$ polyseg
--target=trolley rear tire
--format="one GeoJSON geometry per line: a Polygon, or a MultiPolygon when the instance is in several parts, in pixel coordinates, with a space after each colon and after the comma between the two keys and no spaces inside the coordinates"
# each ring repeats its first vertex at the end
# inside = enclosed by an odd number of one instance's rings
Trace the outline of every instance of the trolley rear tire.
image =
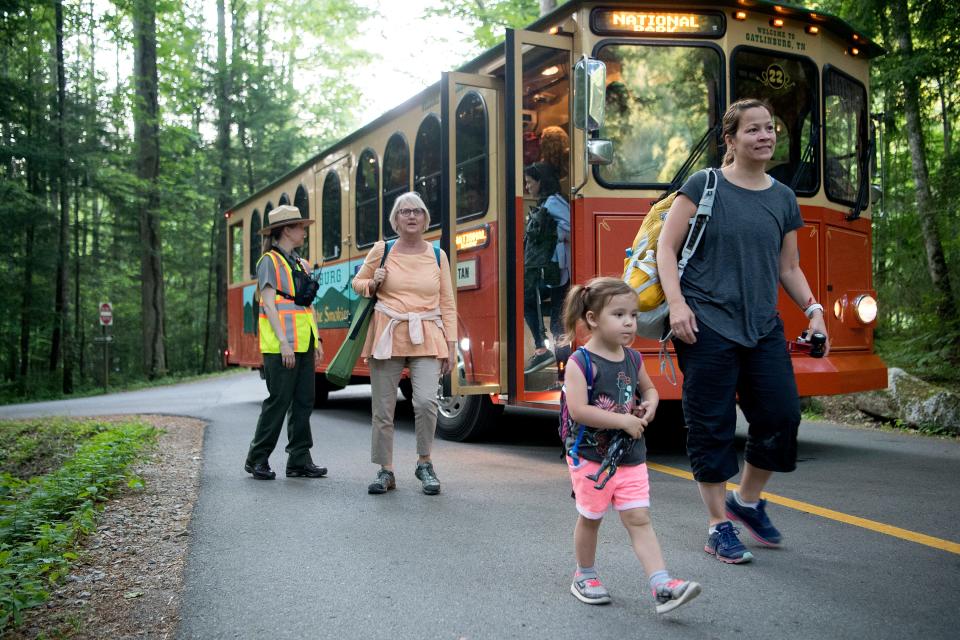
{"type": "Polygon", "coordinates": [[[494,405],[488,395],[458,395],[450,397],[438,397],[439,403],[437,419],[437,434],[444,439],[456,441],[467,441],[476,440],[482,437],[490,431],[503,411],[503,405],[494,405]]]}
{"type": "Polygon", "coordinates": [[[323,373],[315,373],[315,387],[314,408],[323,408],[328,402],[330,391],[338,390],[342,388],[331,383],[323,373]]]}

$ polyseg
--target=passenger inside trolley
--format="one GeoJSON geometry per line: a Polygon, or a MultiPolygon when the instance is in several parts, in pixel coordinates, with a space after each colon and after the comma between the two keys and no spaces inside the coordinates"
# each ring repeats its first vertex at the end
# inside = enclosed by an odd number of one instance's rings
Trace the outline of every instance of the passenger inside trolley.
{"type": "Polygon", "coordinates": [[[569,57],[566,51],[538,48],[525,57],[523,74],[524,158],[528,165],[525,171],[524,314],[525,323],[524,362],[525,389],[546,390],[558,388],[558,361],[565,362],[567,353],[559,343],[561,336],[560,310],[570,279],[570,226],[569,81],[569,57]]]}

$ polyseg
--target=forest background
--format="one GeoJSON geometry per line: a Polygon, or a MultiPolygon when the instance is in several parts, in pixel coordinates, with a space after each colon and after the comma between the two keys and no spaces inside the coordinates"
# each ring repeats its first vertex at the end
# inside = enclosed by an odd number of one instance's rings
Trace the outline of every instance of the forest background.
{"type": "MultiPolygon", "coordinates": [[[[359,46],[356,33],[379,16],[375,5],[344,0],[185,0],[88,0],[58,1],[0,0],[0,225],[0,280],[6,284],[9,313],[0,314],[0,403],[84,392],[104,383],[97,303],[110,299],[118,319],[109,359],[112,385],[222,369],[225,345],[226,247],[223,211],[362,124],[352,106],[364,99],[355,70],[374,56],[359,46]],[[122,73],[133,59],[133,73],[122,73]]],[[[877,178],[884,191],[874,207],[874,272],[880,307],[876,346],[885,360],[930,380],[960,385],[960,315],[956,301],[960,264],[960,150],[954,142],[954,125],[960,111],[960,39],[950,0],[827,0],[795,3],[841,16],[871,36],[889,52],[873,62],[871,110],[879,130],[877,178]]],[[[454,17],[470,27],[468,58],[501,41],[504,27],[523,27],[557,4],[551,0],[437,0],[426,15],[454,17]]]]}

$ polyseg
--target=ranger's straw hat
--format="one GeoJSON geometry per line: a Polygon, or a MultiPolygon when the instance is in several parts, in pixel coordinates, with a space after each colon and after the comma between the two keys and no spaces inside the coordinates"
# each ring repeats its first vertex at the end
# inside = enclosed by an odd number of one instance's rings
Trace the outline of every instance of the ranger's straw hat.
{"type": "Polygon", "coordinates": [[[302,223],[307,226],[313,224],[313,220],[301,217],[300,210],[296,207],[289,205],[281,205],[271,210],[268,215],[268,224],[261,229],[259,233],[262,235],[268,235],[275,229],[284,226],[297,223],[302,223]]]}

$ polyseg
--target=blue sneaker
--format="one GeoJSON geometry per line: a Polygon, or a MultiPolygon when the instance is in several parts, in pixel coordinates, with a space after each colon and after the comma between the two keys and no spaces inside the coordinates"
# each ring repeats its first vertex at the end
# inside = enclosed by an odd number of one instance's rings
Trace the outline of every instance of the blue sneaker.
{"type": "Polygon", "coordinates": [[[739,530],[734,527],[730,522],[722,522],[716,526],[716,530],[709,537],[704,549],[706,553],[713,555],[719,560],[729,564],[740,564],[749,562],[754,558],[740,541],[737,535],[739,530]]]}
{"type": "Polygon", "coordinates": [[[772,524],[765,512],[766,500],[762,498],[756,508],[745,507],[739,504],[732,493],[726,497],[725,505],[727,518],[742,524],[751,535],[761,544],[768,547],[779,547],[782,540],[781,534],[772,524]]]}

